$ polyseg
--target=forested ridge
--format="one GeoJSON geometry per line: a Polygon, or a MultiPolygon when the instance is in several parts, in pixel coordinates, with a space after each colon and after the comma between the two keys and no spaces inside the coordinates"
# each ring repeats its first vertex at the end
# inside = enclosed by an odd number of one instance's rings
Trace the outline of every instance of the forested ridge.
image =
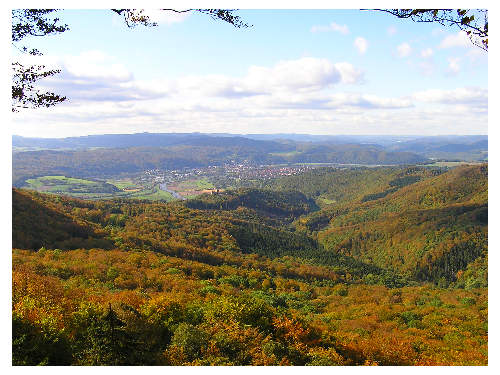
{"type": "Polygon", "coordinates": [[[213,194],[205,194],[198,198],[189,200],[185,203],[187,207],[198,209],[206,209],[233,210],[239,207],[245,207],[254,210],[262,216],[267,217],[278,217],[286,219],[292,219],[319,209],[314,200],[297,191],[274,191],[266,189],[255,189],[243,188],[232,191],[226,191],[213,194]]]}
{"type": "MultiPolygon", "coordinates": [[[[14,135],[12,139],[14,150],[38,150],[42,149],[65,150],[100,148],[163,147],[178,145],[191,146],[233,147],[237,146],[241,149],[249,148],[282,157],[289,161],[306,160],[318,160],[323,152],[322,162],[326,161],[326,157],[330,158],[341,156],[340,152],[346,152],[342,160],[346,161],[348,157],[355,157],[361,163],[371,163],[378,159],[380,164],[384,164],[382,159],[395,157],[401,152],[407,153],[407,157],[414,157],[417,153],[420,157],[468,160],[487,160],[488,140],[486,135],[466,136],[344,136],[298,134],[247,134],[243,135],[231,134],[170,133],[138,133],[134,134],[108,134],[61,138],[28,138],[14,135]],[[385,151],[385,154],[381,153],[377,155],[376,151],[385,151]]],[[[351,159],[350,163],[355,163],[355,159],[351,159]]],[[[412,161],[417,162],[417,158],[412,161]]]]}
{"type": "Polygon", "coordinates": [[[487,365],[488,330],[487,325],[487,165],[461,167],[449,170],[415,167],[358,168],[346,170],[318,169],[273,181],[264,189],[230,190],[185,201],[148,203],[134,200],[90,201],[13,189],[13,364],[131,365],[487,365]]]}
{"type": "MultiPolygon", "coordinates": [[[[351,204],[348,212],[341,212],[331,217],[328,227],[318,233],[318,239],[328,249],[358,258],[380,266],[389,267],[422,280],[436,280],[441,278],[449,282],[456,281],[458,272],[477,257],[485,256],[487,252],[488,195],[487,184],[488,179],[487,166],[481,166],[456,168],[446,173],[405,186],[389,195],[373,200],[351,204]]],[[[486,283],[486,273],[481,279],[482,284],[486,283]]]]}
{"type": "Polygon", "coordinates": [[[164,146],[137,146],[131,147],[64,150],[44,150],[17,152],[13,153],[13,185],[19,187],[23,185],[26,179],[48,175],[65,175],[82,178],[89,177],[100,178],[127,173],[135,173],[150,169],[168,169],[197,168],[228,163],[250,163],[256,165],[265,165],[285,163],[345,163],[378,164],[413,164],[427,161],[427,159],[418,155],[406,152],[390,152],[374,146],[364,145],[319,145],[304,143],[281,143],[273,141],[260,141],[239,137],[208,137],[199,139],[190,139],[189,144],[176,144],[164,146]]]}

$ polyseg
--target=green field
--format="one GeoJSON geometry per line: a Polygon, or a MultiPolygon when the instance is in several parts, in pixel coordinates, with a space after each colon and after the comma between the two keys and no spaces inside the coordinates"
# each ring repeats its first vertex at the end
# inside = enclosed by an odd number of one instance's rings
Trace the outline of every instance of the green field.
{"type": "Polygon", "coordinates": [[[107,180],[107,183],[111,184],[122,190],[125,189],[131,189],[140,188],[140,186],[136,185],[133,181],[129,179],[124,179],[126,180],[107,180]]]}
{"type": "Polygon", "coordinates": [[[72,197],[84,199],[102,199],[125,198],[154,201],[158,200],[169,201],[176,200],[171,194],[156,187],[145,189],[133,183],[132,180],[122,180],[96,181],[74,178],[63,176],[45,176],[26,180],[24,188],[47,193],[67,195],[72,197]],[[123,191],[123,189],[140,189],[140,191],[123,191]]]}
{"type": "Polygon", "coordinates": [[[186,190],[197,190],[212,189],[216,187],[206,178],[201,179],[184,181],[178,184],[178,187],[179,191],[186,190]]]}
{"type": "Polygon", "coordinates": [[[92,193],[93,194],[106,193],[113,193],[119,191],[116,187],[103,181],[97,181],[74,178],[63,176],[45,176],[26,180],[26,188],[51,193],[82,194],[92,193]]]}
{"type": "Polygon", "coordinates": [[[298,151],[292,151],[288,152],[282,152],[270,153],[270,155],[274,156],[291,157],[300,154],[302,154],[302,152],[298,151]]]}

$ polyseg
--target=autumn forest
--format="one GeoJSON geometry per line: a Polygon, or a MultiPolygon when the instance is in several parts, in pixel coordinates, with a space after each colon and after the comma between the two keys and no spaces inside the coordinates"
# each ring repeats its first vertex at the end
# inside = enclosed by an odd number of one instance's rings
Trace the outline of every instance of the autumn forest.
{"type": "Polygon", "coordinates": [[[488,364],[488,299],[487,278],[488,178],[487,163],[454,167],[413,166],[317,168],[295,175],[272,179],[258,186],[236,188],[171,202],[132,199],[86,200],[16,188],[12,189],[13,215],[13,324],[13,365],[470,365],[488,364]]]}

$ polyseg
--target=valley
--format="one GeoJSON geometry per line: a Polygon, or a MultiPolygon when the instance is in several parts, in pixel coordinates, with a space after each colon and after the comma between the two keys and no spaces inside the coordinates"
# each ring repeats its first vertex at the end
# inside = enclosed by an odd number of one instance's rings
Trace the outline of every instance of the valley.
{"type": "MultiPolygon", "coordinates": [[[[89,168],[74,171],[87,178],[52,175],[27,178],[22,189],[13,188],[13,349],[16,364],[100,364],[197,365],[487,365],[488,335],[488,164],[359,166],[224,164],[177,169],[148,169],[138,173],[98,174],[91,178],[89,168]]],[[[48,171],[61,170],[54,164],[48,171]]]]}
{"type": "Polygon", "coordinates": [[[336,138],[303,136],[292,141],[281,137],[260,139],[259,135],[247,136],[191,134],[142,134],[107,135],[59,139],[32,139],[14,136],[13,141],[13,186],[86,199],[100,199],[123,198],[167,201],[197,196],[210,190],[265,186],[266,182],[280,177],[296,175],[314,169],[328,166],[340,169],[350,169],[419,163],[431,167],[448,167],[464,164],[482,163],[471,154],[466,161],[438,161],[424,157],[429,150],[439,149],[446,156],[446,150],[450,150],[449,158],[454,157],[457,150],[487,153],[487,142],[478,137],[440,138],[407,139],[403,142],[396,138],[373,138],[384,145],[353,143],[365,139],[353,137],[343,142],[336,138]]]}

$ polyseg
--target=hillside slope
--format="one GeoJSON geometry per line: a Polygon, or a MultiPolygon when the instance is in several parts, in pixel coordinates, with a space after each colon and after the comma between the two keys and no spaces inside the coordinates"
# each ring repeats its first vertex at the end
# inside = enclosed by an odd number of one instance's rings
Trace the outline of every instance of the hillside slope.
{"type": "MultiPolygon", "coordinates": [[[[114,248],[130,251],[142,250],[151,251],[186,260],[193,260],[211,265],[230,264],[240,266],[268,268],[270,262],[280,264],[291,259],[297,264],[307,264],[310,271],[291,271],[280,265],[280,271],[291,277],[314,277],[320,279],[346,280],[347,274],[351,280],[360,280],[368,273],[376,275],[378,282],[392,285],[402,282],[392,273],[343,255],[323,252],[314,239],[302,233],[291,231],[283,223],[288,221],[288,215],[294,213],[295,208],[301,208],[296,214],[301,214],[303,207],[297,206],[283,207],[285,216],[273,219],[263,215],[263,211],[237,205],[223,209],[203,210],[188,208],[182,202],[164,203],[148,203],[124,200],[106,201],[87,201],[18,190],[14,189],[13,215],[15,224],[13,228],[14,247],[37,250],[42,246],[49,249],[71,250],[77,248],[114,248]],[[42,218],[38,225],[32,224],[42,218]]],[[[246,190],[232,193],[230,199],[260,207],[272,208],[273,198],[280,197],[283,193],[246,190]],[[250,191],[252,199],[247,201],[250,191]]]]}
{"type": "Polygon", "coordinates": [[[37,250],[43,247],[54,249],[69,249],[98,247],[107,249],[113,244],[109,241],[104,239],[105,231],[90,223],[63,212],[58,206],[58,198],[32,192],[30,193],[13,189],[12,194],[12,219],[13,227],[12,235],[13,247],[17,248],[37,250]]]}
{"type": "Polygon", "coordinates": [[[331,210],[327,227],[318,233],[318,240],[328,250],[352,256],[363,261],[400,272],[406,275],[422,280],[437,280],[443,278],[449,282],[457,280],[457,273],[466,269],[467,265],[480,257],[485,257],[487,253],[488,201],[488,180],[487,165],[456,168],[438,176],[426,179],[409,185],[378,199],[355,203],[337,210],[331,210]]]}

